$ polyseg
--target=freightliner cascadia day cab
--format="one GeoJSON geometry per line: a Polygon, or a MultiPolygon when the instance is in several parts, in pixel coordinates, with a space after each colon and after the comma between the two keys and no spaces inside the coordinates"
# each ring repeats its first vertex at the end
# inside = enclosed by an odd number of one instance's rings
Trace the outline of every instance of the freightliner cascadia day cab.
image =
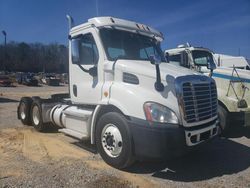
{"type": "Polygon", "coordinates": [[[232,68],[216,67],[216,62],[213,57],[213,53],[209,49],[200,47],[193,47],[187,44],[188,45],[179,45],[178,48],[166,50],[165,53],[167,61],[172,64],[183,67],[208,75],[210,74],[216,82],[218,94],[218,110],[220,122],[221,127],[223,131],[230,130],[230,128],[250,128],[250,74],[249,70],[244,70],[232,68]],[[214,67],[211,72],[212,65],[214,67]]]}
{"type": "Polygon", "coordinates": [[[219,132],[217,113],[217,93],[215,81],[211,78],[180,67],[175,66],[165,62],[165,58],[160,46],[163,36],[160,32],[148,26],[134,22],[111,17],[98,17],[90,19],[85,23],[71,28],[73,22],[72,18],[68,16],[70,28],[69,37],[69,94],[56,94],[47,99],[22,97],[18,109],[18,116],[24,124],[31,124],[39,131],[45,131],[49,122],[60,127],[59,131],[82,140],[90,140],[91,144],[95,144],[104,161],[117,168],[125,168],[132,164],[136,159],[159,158],[163,159],[174,154],[180,154],[216,136],[219,132]]]}

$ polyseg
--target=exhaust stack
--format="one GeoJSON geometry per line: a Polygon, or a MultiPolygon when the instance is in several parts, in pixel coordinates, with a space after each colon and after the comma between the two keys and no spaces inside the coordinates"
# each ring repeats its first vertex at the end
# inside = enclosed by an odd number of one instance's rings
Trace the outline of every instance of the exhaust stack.
{"type": "Polygon", "coordinates": [[[73,18],[69,15],[67,14],[66,16],[68,20],[69,27],[69,31],[74,25],[74,21],[73,18]]]}

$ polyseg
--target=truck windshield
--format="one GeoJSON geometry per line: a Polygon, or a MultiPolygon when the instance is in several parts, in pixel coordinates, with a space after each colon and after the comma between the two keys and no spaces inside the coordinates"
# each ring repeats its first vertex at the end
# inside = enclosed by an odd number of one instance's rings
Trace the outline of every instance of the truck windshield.
{"type": "Polygon", "coordinates": [[[108,28],[103,28],[101,29],[100,30],[100,34],[107,56],[109,60],[113,61],[117,59],[121,59],[142,60],[146,60],[148,61],[150,56],[153,55],[160,58],[162,62],[166,61],[163,53],[160,47],[160,45],[155,39],[140,34],[116,29],[108,28]]]}
{"type": "Polygon", "coordinates": [[[192,53],[193,59],[195,64],[199,66],[207,66],[209,64],[214,64],[213,56],[210,52],[199,50],[196,50],[192,51],[192,53]]]}

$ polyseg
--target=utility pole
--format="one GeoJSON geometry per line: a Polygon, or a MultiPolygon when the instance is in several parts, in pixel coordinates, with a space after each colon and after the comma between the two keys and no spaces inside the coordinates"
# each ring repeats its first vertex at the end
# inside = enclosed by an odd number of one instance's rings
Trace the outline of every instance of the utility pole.
{"type": "Polygon", "coordinates": [[[2,33],[4,36],[5,37],[4,42],[4,59],[3,64],[3,68],[4,72],[6,67],[5,66],[6,57],[8,55],[6,54],[7,50],[6,45],[7,38],[7,34],[6,31],[3,30],[2,33]]]}
{"type": "Polygon", "coordinates": [[[99,9],[98,0],[96,0],[96,16],[99,16],[99,9]]]}

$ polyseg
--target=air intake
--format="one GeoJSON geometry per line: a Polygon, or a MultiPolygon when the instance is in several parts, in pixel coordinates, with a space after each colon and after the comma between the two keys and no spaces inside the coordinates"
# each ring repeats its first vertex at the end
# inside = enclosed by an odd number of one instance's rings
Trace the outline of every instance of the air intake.
{"type": "Polygon", "coordinates": [[[137,76],[133,74],[127,73],[123,73],[123,82],[127,83],[132,84],[138,85],[139,84],[139,80],[137,76]]]}

